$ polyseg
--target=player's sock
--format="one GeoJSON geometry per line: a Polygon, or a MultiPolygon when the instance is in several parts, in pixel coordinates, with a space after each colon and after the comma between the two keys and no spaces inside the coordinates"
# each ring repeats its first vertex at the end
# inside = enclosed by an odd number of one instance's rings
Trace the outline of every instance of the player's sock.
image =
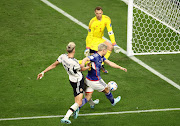
{"type": "Polygon", "coordinates": [[[107,52],[105,56],[104,56],[107,60],[109,58],[112,51],[107,50],[107,52]]]}
{"type": "Polygon", "coordinates": [[[69,109],[66,114],[64,118],[66,119],[70,119],[69,118],[74,111],[76,111],[79,106],[77,103],[74,103],[69,109]]]}
{"type": "Polygon", "coordinates": [[[82,99],[82,104],[79,108],[79,109],[87,103],[89,101],[85,98],[82,99]]]}
{"type": "Polygon", "coordinates": [[[111,92],[110,92],[106,94],[105,94],[107,98],[108,100],[109,98],[109,100],[113,105],[114,101],[114,98],[111,92]]]}

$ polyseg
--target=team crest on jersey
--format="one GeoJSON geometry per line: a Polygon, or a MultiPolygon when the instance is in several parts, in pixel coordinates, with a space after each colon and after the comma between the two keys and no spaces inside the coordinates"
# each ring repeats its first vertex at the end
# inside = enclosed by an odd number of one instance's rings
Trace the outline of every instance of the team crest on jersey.
{"type": "Polygon", "coordinates": [[[91,29],[89,29],[89,32],[91,32],[91,29]]]}
{"type": "Polygon", "coordinates": [[[112,27],[112,24],[110,24],[110,27],[112,27]]]}

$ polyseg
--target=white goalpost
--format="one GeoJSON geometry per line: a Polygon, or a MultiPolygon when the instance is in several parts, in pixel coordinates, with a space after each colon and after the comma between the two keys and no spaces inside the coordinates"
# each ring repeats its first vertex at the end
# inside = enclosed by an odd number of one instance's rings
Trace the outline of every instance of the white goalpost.
{"type": "Polygon", "coordinates": [[[158,54],[169,54],[180,53],[180,0],[127,0],[122,0],[128,4],[128,21],[127,26],[128,24],[127,33],[127,54],[128,56],[137,55],[158,54]]]}

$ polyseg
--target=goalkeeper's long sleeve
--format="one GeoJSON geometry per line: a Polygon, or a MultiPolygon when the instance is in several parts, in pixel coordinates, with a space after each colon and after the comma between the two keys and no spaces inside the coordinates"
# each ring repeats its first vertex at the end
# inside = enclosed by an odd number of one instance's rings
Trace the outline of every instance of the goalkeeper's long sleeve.
{"type": "Polygon", "coordinates": [[[116,43],[115,39],[115,35],[114,35],[112,27],[111,20],[108,16],[107,19],[108,17],[108,21],[106,25],[108,32],[108,34],[110,38],[112,44],[115,45],[116,43]]]}

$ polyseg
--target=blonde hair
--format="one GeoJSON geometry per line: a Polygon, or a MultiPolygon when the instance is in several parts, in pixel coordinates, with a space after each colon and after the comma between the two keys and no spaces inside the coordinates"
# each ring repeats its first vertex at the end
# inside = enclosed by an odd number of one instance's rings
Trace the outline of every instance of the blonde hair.
{"type": "Polygon", "coordinates": [[[102,51],[107,49],[107,45],[103,43],[101,43],[100,45],[99,43],[98,50],[98,51],[102,51]]]}
{"type": "Polygon", "coordinates": [[[68,53],[71,53],[75,47],[76,46],[74,42],[69,42],[69,43],[66,47],[68,53]]]}

